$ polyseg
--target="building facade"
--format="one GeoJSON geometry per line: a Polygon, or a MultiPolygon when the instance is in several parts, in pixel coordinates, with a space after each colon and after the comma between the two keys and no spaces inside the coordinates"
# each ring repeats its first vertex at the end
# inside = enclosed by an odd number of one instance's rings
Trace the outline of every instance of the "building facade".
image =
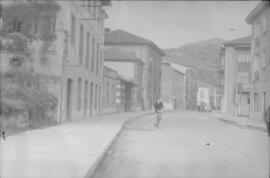
{"type": "Polygon", "coordinates": [[[151,41],[143,38],[122,30],[115,30],[113,31],[107,30],[105,37],[105,44],[106,48],[113,47],[117,47],[124,51],[130,52],[138,58],[145,64],[142,71],[141,75],[139,79],[137,93],[137,102],[141,107],[139,108],[143,109],[152,109],[154,101],[156,101],[160,96],[160,90],[161,68],[162,56],[165,56],[165,53],[160,49],[151,41]]]}
{"type": "Polygon", "coordinates": [[[266,107],[270,105],[270,45],[270,5],[268,1],[261,1],[250,13],[246,18],[246,22],[252,26],[251,52],[252,57],[251,68],[251,83],[252,85],[250,97],[251,97],[250,114],[250,118],[257,119],[263,119],[263,114],[266,108],[266,107]]]}
{"type": "Polygon", "coordinates": [[[102,113],[108,113],[117,112],[116,97],[117,83],[118,85],[119,80],[118,76],[117,71],[105,66],[103,66],[103,100],[102,109],[102,113]]]}
{"type": "Polygon", "coordinates": [[[224,85],[225,81],[224,83],[225,71],[225,49],[223,45],[220,49],[219,56],[219,93],[220,91],[219,96],[220,96],[219,99],[219,108],[221,111],[221,112],[225,113],[224,104],[223,105],[224,101],[224,85]]]}
{"type": "MultiPolygon", "coordinates": [[[[49,91],[54,94],[57,99],[57,122],[63,122],[76,119],[87,118],[96,115],[100,112],[102,105],[102,91],[103,65],[104,19],[108,18],[102,7],[110,4],[110,1],[54,1],[59,8],[56,13],[52,15],[50,22],[50,29],[53,31],[54,37],[49,43],[41,39],[30,40],[27,44],[32,51],[33,55],[33,67],[35,71],[43,81],[49,91]],[[47,50],[40,55],[40,50],[45,46],[47,50]]],[[[37,35],[44,24],[37,19],[33,24],[31,31],[37,35]]],[[[27,1],[27,3],[46,3],[41,0],[39,1],[27,1]]],[[[13,55],[5,53],[4,55],[13,55]]],[[[20,4],[20,1],[15,2],[20,4]]]]}
{"type": "Polygon", "coordinates": [[[225,56],[224,69],[225,70],[224,75],[224,89],[223,108],[223,112],[232,115],[245,116],[249,116],[250,100],[250,59],[250,36],[245,37],[230,41],[224,43],[225,56]]]}
{"type": "Polygon", "coordinates": [[[196,110],[197,108],[197,93],[198,91],[196,77],[192,69],[187,69],[186,72],[185,82],[186,87],[186,91],[185,93],[186,99],[185,103],[187,111],[188,110],[196,110]]]}
{"type": "Polygon", "coordinates": [[[204,109],[209,108],[211,110],[216,110],[218,107],[219,102],[218,93],[218,88],[216,87],[201,81],[197,81],[198,88],[197,99],[197,105],[206,108],[204,109]]]}
{"type": "Polygon", "coordinates": [[[185,109],[185,81],[185,73],[183,73],[183,70],[178,70],[180,69],[175,66],[179,66],[178,64],[174,64],[168,61],[163,61],[162,65],[161,86],[161,97],[164,103],[166,109],[183,110],[185,109]]]}
{"type": "Polygon", "coordinates": [[[120,77],[122,82],[120,83],[125,83],[125,89],[131,90],[132,91],[127,91],[125,95],[126,100],[124,104],[127,105],[124,107],[126,112],[127,111],[136,110],[141,107],[140,103],[137,102],[138,94],[138,87],[141,83],[144,62],[131,53],[126,51],[121,50],[119,47],[109,47],[105,49],[104,58],[104,66],[106,66],[116,71],[118,76],[120,77]]]}

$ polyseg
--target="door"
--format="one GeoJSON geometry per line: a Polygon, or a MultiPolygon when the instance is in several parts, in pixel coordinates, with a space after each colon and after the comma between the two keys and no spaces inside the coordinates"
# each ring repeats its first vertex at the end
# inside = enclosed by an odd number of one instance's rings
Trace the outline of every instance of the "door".
{"type": "Polygon", "coordinates": [[[84,110],[83,114],[84,112],[84,117],[86,117],[87,109],[88,105],[87,107],[88,103],[88,83],[89,82],[85,81],[84,96],[84,110]]]}
{"type": "Polygon", "coordinates": [[[72,120],[71,119],[72,113],[72,87],[73,81],[70,79],[68,79],[67,82],[67,92],[66,107],[66,116],[68,121],[72,120]]]}

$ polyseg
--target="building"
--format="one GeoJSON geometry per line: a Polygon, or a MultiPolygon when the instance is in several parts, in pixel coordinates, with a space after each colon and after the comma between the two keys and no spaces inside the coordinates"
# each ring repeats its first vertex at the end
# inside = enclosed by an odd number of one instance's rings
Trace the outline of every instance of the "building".
{"type": "Polygon", "coordinates": [[[252,85],[250,97],[251,97],[250,117],[256,119],[262,119],[264,111],[265,111],[266,107],[270,105],[270,45],[270,5],[268,1],[261,1],[250,13],[246,18],[246,22],[252,26],[251,51],[252,58],[251,67],[251,83],[252,85]]]}
{"type": "Polygon", "coordinates": [[[137,80],[139,80],[137,92],[137,102],[143,110],[146,109],[152,109],[154,101],[156,101],[160,96],[160,92],[161,66],[162,58],[165,54],[156,44],[149,40],[143,38],[122,30],[117,30],[111,31],[108,29],[105,35],[105,48],[113,47],[117,47],[124,51],[130,52],[138,58],[143,61],[144,64],[141,78],[137,80]]]}
{"type": "Polygon", "coordinates": [[[224,46],[222,46],[219,53],[219,72],[218,70],[219,78],[219,93],[220,91],[219,95],[218,108],[219,109],[224,113],[225,112],[224,110],[224,106],[223,108],[224,104],[223,105],[224,101],[224,85],[225,69],[225,50],[224,46]]]}
{"type": "Polygon", "coordinates": [[[232,115],[245,116],[249,116],[250,94],[250,50],[251,36],[246,36],[248,37],[244,37],[223,43],[225,52],[224,70],[224,89],[223,108],[223,112],[232,115]]]}
{"type": "Polygon", "coordinates": [[[186,80],[185,78],[186,84],[186,99],[185,103],[187,111],[188,110],[196,110],[197,108],[197,93],[198,91],[196,77],[192,69],[187,69],[186,72],[186,80]]]}
{"type": "Polygon", "coordinates": [[[103,66],[103,100],[102,109],[102,113],[108,113],[117,112],[118,110],[116,103],[116,91],[117,85],[119,81],[119,77],[118,76],[117,71],[105,66],[103,66]]]}
{"type": "MultiPolygon", "coordinates": [[[[43,26],[48,22],[48,27],[52,32],[53,38],[48,41],[41,39],[36,39],[28,41],[27,46],[33,52],[32,56],[33,60],[33,69],[39,76],[50,92],[56,96],[57,100],[57,122],[63,122],[76,119],[88,118],[100,113],[102,105],[101,103],[102,89],[103,67],[104,19],[108,18],[102,7],[110,5],[110,1],[41,1],[27,1],[29,4],[34,3],[42,5],[44,3],[54,3],[59,9],[54,13],[50,14],[50,19],[45,22],[37,18],[33,23],[32,28],[28,31],[38,36],[40,33],[40,29],[44,29],[43,26]],[[42,56],[40,53],[42,48],[42,56]]],[[[14,55],[3,51],[3,59],[7,59],[9,55],[14,55]]],[[[5,62],[1,60],[1,69],[5,62]]],[[[20,3],[20,0],[14,3],[20,3]]]]}
{"type": "Polygon", "coordinates": [[[185,109],[185,90],[186,92],[185,85],[185,75],[184,70],[179,69],[179,65],[181,67],[180,65],[167,61],[163,61],[162,64],[161,86],[161,97],[164,103],[164,106],[166,109],[183,110],[185,109]]]}
{"type": "Polygon", "coordinates": [[[131,53],[126,51],[121,50],[119,47],[116,47],[112,46],[114,47],[109,47],[105,50],[104,57],[104,66],[108,67],[116,71],[118,76],[121,78],[120,83],[124,84],[124,88],[131,91],[126,91],[125,94],[125,102],[123,103],[121,104],[125,104],[125,111],[136,110],[138,110],[138,108],[141,108],[141,104],[137,101],[138,95],[138,87],[142,82],[142,77],[144,62],[131,53]]]}
{"type": "Polygon", "coordinates": [[[218,92],[218,88],[207,83],[202,81],[197,81],[198,90],[197,97],[197,105],[199,106],[203,106],[205,109],[208,108],[212,110],[214,110],[218,108],[218,92]]]}

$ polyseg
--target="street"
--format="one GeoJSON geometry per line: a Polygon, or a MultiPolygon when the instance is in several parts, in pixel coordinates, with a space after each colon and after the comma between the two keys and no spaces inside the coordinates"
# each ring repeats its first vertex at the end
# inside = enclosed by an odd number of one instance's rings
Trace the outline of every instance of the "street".
{"type": "Polygon", "coordinates": [[[268,178],[269,161],[268,140],[266,132],[259,130],[249,128],[239,127],[236,125],[224,122],[210,116],[206,113],[186,112],[179,112],[177,113],[168,113],[164,114],[160,125],[160,129],[155,129],[153,125],[155,117],[154,115],[147,116],[137,119],[132,120],[126,124],[124,128],[95,171],[92,178],[182,178],[268,178]]]}

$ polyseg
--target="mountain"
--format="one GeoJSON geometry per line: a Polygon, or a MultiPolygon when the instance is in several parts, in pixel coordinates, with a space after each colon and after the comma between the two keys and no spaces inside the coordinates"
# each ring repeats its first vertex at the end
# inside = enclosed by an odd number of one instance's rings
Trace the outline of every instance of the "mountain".
{"type": "Polygon", "coordinates": [[[218,76],[219,56],[219,52],[220,48],[225,41],[227,41],[227,40],[220,38],[215,38],[207,40],[191,43],[185,44],[176,48],[167,49],[163,49],[167,55],[166,59],[179,64],[182,65],[186,66],[193,69],[198,80],[200,80],[216,86],[218,86],[218,76]]]}

